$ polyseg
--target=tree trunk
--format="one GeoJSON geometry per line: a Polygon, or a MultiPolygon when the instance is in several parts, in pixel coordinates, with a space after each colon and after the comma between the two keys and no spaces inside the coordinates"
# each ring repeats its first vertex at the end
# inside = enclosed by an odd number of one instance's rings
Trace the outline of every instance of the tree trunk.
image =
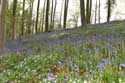
{"type": "Polygon", "coordinates": [[[66,29],[66,24],[67,18],[68,8],[69,0],[65,0],[65,2],[64,6],[65,4],[64,9],[64,14],[63,25],[63,29],[66,29]]]}
{"type": "Polygon", "coordinates": [[[92,0],[87,0],[87,1],[86,5],[87,3],[86,8],[86,23],[89,24],[91,20],[91,16],[92,4],[92,0]]]}
{"type": "Polygon", "coordinates": [[[31,29],[32,25],[31,27],[32,23],[32,19],[33,7],[33,2],[34,4],[33,0],[30,0],[30,5],[29,14],[29,18],[28,27],[28,31],[27,31],[29,35],[31,33],[31,29]]]}
{"type": "Polygon", "coordinates": [[[88,23],[91,23],[91,19],[92,9],[92,0],[90,0],[89,5],[89,17],[88,15],[89,19],[88,17],[88,23]]]}
{"type": "Polygon", "coordinates": [[[80,0],[80,9],[81,19],[81,23],[83,27],[86,23],[86,21],[85,16],[86,18],[85,13],[85,1],[84,0],[80,0]]]}
{"type": "Polygon", "coordinates": [[[96,25],[97,17],[97,6],[98,0],[96,0],[95,9],[95,18],[94,22],[96,25]]]}
{"type": "Polygon", "coordinates": [[[111,21],[110,20],[111,14],[111,0],[108,0],[108,4],[107,17],[107,22],[111,21]]]}
{"type": "Polygon", "coordinates": [[[24,34],[24,20],[25,8],[25,0],[23,0],[23,8],[22,12],[23,10],[22,15],[22,21],[21,32],[21,36],[25,35],[24,34]]]}
{"type": "Polygon", "coordinates": [[[12,39],[15,40],[16,38],[16,12],[17,4],[17,0],[14,0],[13,9],[12,24],[12,39]]]}
{"type": "Polygon", "coordinates": [[[98,18],[99,24],[101,19],[100,15],[100,11],[101,1],[99,0],[99,5],[98,14],[98,18]]]}
{"type": "Polygon", "coordinates": [[[35,29],[35,33],[38,33],[38,28],[39,16],[39,12],[40,0],[38,0],[37,11],[36,24],[35,29]]]}
{"type": "Polygon", "coordinates": [[[43,31],[44,26],[45,18],[44,20],[45,14],[45,12],[46,0],[44,0],[44,3],[42,16],[42,28],[41,26],[43,32],[44,30],[43,31]]]}
{"type": "Polygon", "coordinates": [[[62,0],[61,6],[61,10],[59,23],[59,27],[62,28],[62,19],[63,7],[64,0],[62,0]]]}
{"type": "Polygon", "coordinates": [[[1,20],[0,25],[0,50],[3,51],[5,50],[6,36],[6,19],[7,5],[7,1],[9,0],[3,0],[2,3],[2,7],[1,14],[0,19],[1,17],[0,22],[1,20]]]}
{"type": "Polygon", "coordinates": [[[90,5],[89,7],[90,0],[87,0],[86,5],[86,19],[87,25],[89,22],[89,13],[90,5]]]}
{"type": "Polygon", "coordinates": [[[47,3],[46,8],[46,20],[45,23],[46,21],[45,26],[45,32],[48,32],[49,30],[49,8],[50,0],[47,0],[47,1],[46,5],[47,3]]]}
{"type": "Polygon", "coordinates": [[[51,10],[50,23],[50,32],[52,28],[52,22],[54,10],[54,0],[52,0],[51,5],[51,10]]]}
{"type": "Polygon", "coordinates": [[[57,4],[57,0],[55,0],[54,10],[53,14],[52,23],[52,31],[54,28],[54,24],[56,11],[57,4]]]}

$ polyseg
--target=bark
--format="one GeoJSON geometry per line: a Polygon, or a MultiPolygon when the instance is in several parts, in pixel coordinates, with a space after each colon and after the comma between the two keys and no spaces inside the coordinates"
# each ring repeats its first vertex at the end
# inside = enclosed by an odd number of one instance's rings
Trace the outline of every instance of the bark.
{"type": "Polygon", "coordinates": [[[98,14],[98,18],[99,24],[101,19],[100,15],[100,11],[101,1],[99,0],[99,5],[98,14]]]}
{"type": "Polygon", "coordinates": [[[14,0],[13,10],[12,23],[12,39],[15,40],[16,38],[16,12],[17,4],[17,0],[14,0]]]}
{"type": "Polygon", "coordinates": [[[52,24],[52,31],[54,28],[54,24],[56,11],[57,5],[57,0],[55,0],[54,13],[53,12],[52,24]]]}
{"type": "Polygon", "coordinates": [[[3,51],[5,50],[6,36],[6,19],[7,5],[7,1],[9,0],[3,0],[2,3],[2,8],[0,18],[1,18],[0,21],[1,21],[0,24],[0,50],[3,51]]]}
{"type": "Polygon", "coordinates": [[[21,36],[25,35],[24,34],[24,20],[25,8],[25,0],[23,0],[23,4],[22,17],[22,21],[21,32],[21,36]]]}
{"type": "Polygon", "coordinates": [[[48,32],[49,30],[49,8],[50,0],[47,0],[47,1],[46,5],[47,3],[46,8],[46,20],[45,23],[46,21],[45,26],[45,32],[48,32]]]}
{"type": "Polygon", "coordinates": [[[96,0],[95,9],[95,18],[94,22],[96,25],[97,17],[97,6],[98,0],[96,0]]]}
{"type": "Polygon", "coordinates": [[[64,14],[63,25],[63,29],[66,29],[66,24],[67,22],[66,23],[67,19],[68,8],[69,0],[65,0],[65,2],[64,6],[65,4],[64,9],[64,14]]]}
{"type": "Polygon", "coordinates": [[[62,19],[63,7],[64,0],[62,0],[61,7],[61,12],[60,16],[59,27],[63,28],[62,27],[61,24],[62,26],[62,19]]]}
{"type": "Polygon", "coordinates": [[[42,30],[43,32],[44,30],[43,31],[44,26],[45,16],[45,12],[46,0],[44,0],[44,3],[42,16],[42,28],[41,26],[42,30]]]}
{"type": "Polygon", "coordinates": [[[52,29],[52,25],[53,15],[54,11],[53,13],[54,9],[54,0],[52,0],[51,5],[51,10],[50,23],[50,31],[52,29]]]}
{"type": "Polygon", "coordinates": [[[33,2],[34,4],[33,0],[30,0],[30,7],[29,16],[28,29],[28,34],[32,33],[31,32],[31,29],[32,25],[31,27],[32,23],[32,19],[33,7],[33,2]]]}
{"type": "Polygon", "coordinates": [[[110,20],[111,14],[111,0],[108,0],[108,4],[107,17],[107,22],[111,21],[110,20]]]}
{"type": "Polygon", "coordinates": [[[85,16],[86,18],[85,13],[85,1],[84,0],[80,0],[80,9],[81,19],[81,23],[83,27],[86,23],[86,21],[85,16]]]}
{"type": "Polygon", "coordinates": [[[39,10],[40,4],[40,0],[38,0],[37,11],[36,24],[35,29],[35,33],[38,33],[38,28],[39,16],[39,10]]]}

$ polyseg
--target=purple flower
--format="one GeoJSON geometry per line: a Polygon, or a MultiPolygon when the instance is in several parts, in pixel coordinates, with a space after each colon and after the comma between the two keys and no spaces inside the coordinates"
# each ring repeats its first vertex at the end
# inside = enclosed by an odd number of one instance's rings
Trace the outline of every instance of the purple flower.
{"type": "Polygon", "coordinates": [[[48,77],[48,81],[49,79],[50,81],[55,79],[55,77],[53,73],[49,73],[48,77]]]}
{"type": "Polygon", "coordinates": [[[100,69],[98,70],[103,70],[105,66],[105,64],[103,63],[99,63],[97,67],[100,69]]]}
{"type": "Polygon", "coordinates": [[[111,63],[111,62],[110,58],[106,58],[108,59],[102,59],[102,63],[104,63],[106,65],[110,65],[111,63]]]}
{"type": "Polygon", "coordinates": [[[67,83],[69,79],[69,77],[67,75],[64,77],[64,79],[67,83]]]}
{"type": "Polygon", "coordinates": [[[125,64],[120,64],[121,69],[122,68],[125,68],[125,64]]]}

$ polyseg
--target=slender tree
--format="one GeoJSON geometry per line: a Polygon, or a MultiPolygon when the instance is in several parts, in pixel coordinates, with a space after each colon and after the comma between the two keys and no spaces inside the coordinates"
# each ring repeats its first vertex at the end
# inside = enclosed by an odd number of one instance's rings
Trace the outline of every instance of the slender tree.
{"type": "Polygon", "coordinates": [[[52,0],[53,2],[52,1],[52,6],[53,6],[51,10],[51,17],[50,20],[51,18],[50,22],[51,20],[50,26],[50,30],[53,30],[54,26],[54,22],[56,10],[57,2],[57,0],[52,0]]]}
{"type": "Polygon", "coordinates": [[[85,16],[86,18],[85,13],[85,0],[80,0],[80,9],[81,19],[81,23],[83,27],[86,23],[86,19],[85,16]]]}
{"type": "Polygon", "coordinates": [[[24,34],[24,18],[25,14],[24,16],[25,12],[25,0],[23,0],[23,4],[22,17],[22,21],[21,32],[21,36],[25,35],[24,34]]]}
{"type": "Polygon", "coordinates": [[[62,23],[62,18],[63,8],[64,0],[62,0],[61,7],[60,18],[59,23],[59,27],[63,28],[62,27],[61,25],[62,23]]]}
{"type": "Polygon", "coordinates": [[[88,23],[91,23],[91,19],[92,9],[92,0],[90,0],[89,7],[90,5],[89,10],[89,18],[88,23]]]}
{"type": "Polygon", "coordinates": [[[107,15],[107,22],[111,21],[110,20],[111,14],[111,0],[108,0],[107,5],[108,3],[107,15]]]}
{"type": "Polygon", "coordinates": [[[63,26],[64,30],[66,27],[67,16],[68,10],[69,0],[65,0],[64,9],[64,13],[63,26]]]}
{"type": "Polygon", "coordinates": [[[91,19],[92,5],[92,0],[87,0],[86,5],[86,22],[87,24],[90,23],[91,19]]]}
{"type": "Polygon", "coordinates": [[[45,26],[45,32],[48,32],[49,30],[49,10],[50,0],[47,0],[46,7],[46,19],[45,23],[46,21],[45,26]]]}
{"type": "Polygon", "coordinates": [[[2,8],[0,18],[1,18],[0,21],[0,50],[3,51],[4,51],[5,47],[6,39],[6,16],[7,8],[7,4],[8,0],[3,0],[2,3],[2,8]]]}
{"type": "Polygon", "coordinates": [[[45,12],[46,0],[44,0],[43,12],[42,10],[43,14],[42,12],[42,27],[41,25],[42,31],[43,31],[45,19],[45,12]]]}
{"type": "Polygon", "coordinates": [[[53,14],[52,23],[52,30],[54,28],[54,24],[56,11],[57,5],[57,0],[55,0],[54,10],[53,14]]]}
{"type": "Polygon", "coordinates": [[[29,10],[29,16],[28,27],[28,31],[27,31],[29,35],[31,33],[31,29],[32,25],[31,27],[32,23],[32,19],[33,9],[34,0],[30,0],[30,1],[29,5],[30,3],[29,10]]]}
{"type": "Polygon", "coordinates": [[[17,0],[14,0],[13,9],[12,24],[12,39],[14,39],[15,41],[16,37],[16,12],[17,4],[17,0]]]}
{"type": "Polygon", "coordinates": [[[96,25],[97,17],[97,6],[98,0],[96,0],[95,7],[95,18],[94,22],[96,25]]]}
{"type": "Polygon", "coordinates": [[[37,8],[37,12],[36,21],[35,32],[38,33],[38,28],[39,16],[39,10],[40,4],[40,0],[38,0],[37,8]]]}
{"type": "Polygon", "coordinates": [[[100,23],[101,18],[100,13],[101,13],[100,10],[101,5],[101,1],[99,0],[99,4],[98,11],[98,22],[100,23]]]}
{"type": "Polygon", "coordinates": [[[51,9],[50,22],[50,31],[52,27],[53,14],[54,12],[54,0],[52,0],[51,5],[51,9]]]}

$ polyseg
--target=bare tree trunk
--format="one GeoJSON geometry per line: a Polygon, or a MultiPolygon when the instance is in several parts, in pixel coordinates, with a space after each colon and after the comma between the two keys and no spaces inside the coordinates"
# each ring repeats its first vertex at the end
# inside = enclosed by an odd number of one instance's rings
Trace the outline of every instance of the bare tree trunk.
{"type": "Polygon", "coordinates": [[[98,12],[98,18],[99,24],[101,19],[100,15],[100,11],[101,1],[99,0],[99,5],[98,9],[99,7],[98,12]]]}
{"type": "Polygon", "coordinates": [[[38,33],[38,26],[39,16],[39,12],[40,0],[38,0],[37,10],[37,14],[36,21],[35,33],[38,33]]]}
{"type": "Polygon", "coordinates": [[[29,14],[29,18],[28,27],[28,31],[27,31],[29,35],[31,32],[32,19],[33,7],[33,2],[34,4],[33,0],[30,0],[30,5],[29,14]]]}
{"type": "Polygon", "coordinates": [[[14,0],[13,10],[12,23],[12,39],[15,40],[16,38],[16,12],[17,4],[17,0],[14,0]]]}
{"type": "Polygon", "coordinates": [[[54,11],[53,13],[54,9],[54,0],[52,0],[51,5],[51,10],[50,23],[50,30],[51,32],[52,24],[53,15],[54,11]]]}
{"type": "Polygon", "coordinates": [[[98,0],[96,0],[95,9],[95,18],[94,22],[96,25],[97,17],[97,6],[98,0]]]}
{"type": "Polygon", "coordinates": [[[91,23],[91,19],[92,7],[92,0],[90,0],[89,5],[89,16],[88,23],[91,23]]]}
{"type": "Polygon", "coordinates": [[[91,15],[92,5],[92,0],[87,0],[87,1],[86,5],[87,3],[86,8],[86,20],[87,24],[90,23],[91,19],[91,15]]]}
{"type": "Polygon", "coordinates": [[[61,12],[60,16],[59,27],[63,28],[62,27],[61,24],[62,26],[62,19],[63,7],[64,0],[62,0],[61,7],[61,12]]]}
{"type": "Polygon", "coordinates": [[[107,22],[111,21],[110,20],[111,14],[111,0],[108,0],[108,4],[107,17],[107,22]]]}
{"type": "Polygon", "coordinates": [[[25,8],[25,0],[23,0],[23,8],[22,12],[23,10],[22,15],[22,21],[21,32],[21,36],[25,35],[24,34],[24,20],[25,8]]]}
{"type": "Polygon", "coordinates": [[[83,27],[86,23],[86,19],[85,16],[86,18],[85,13],[85,1],[84,0],[80,0],[80,9],[81,19],[81,23],[83,27]]]}
{"type": "Polygon", "coordinates": [[[0,22],[0,50],[3,51],[5,50],[6,36],[6,19],[7,5],[7,1],[9,0],[3,0],[2,3],[2,7],[1,14],[0,19],[1,17],[0,22]]]}
{"type": "Polygon", "coordinates": [[[50,0],[47,0],[46,11],[46,19],[45,28],[45,32],[48,32],[49,30],[49,8],[50,0]]]}
{"type": "Polygon", "coordinates": [[[43,29],[44,27],[44,23],[45,19],[44,18],[45,16],[45,12],[46,0],[44,0],[44,3],[42,16],[42,28],[41,26],[43,32],[44,30],[43,29]]]}
{"type": "Polygon", "coordinates": [[[52,23],[52,31],[54,28],[55,16],[56,12],[57,0],[55,0],[54,10],[53,14],[52,23]]]}
{"type": "Polygon", "coordinates": [[[69,0],[65,0],[65,2],[64,6],[65,4],[64,9],[64,15],[63,24],[63,28],[66,29],[66,24],[67,22],[66,23],[67,19],[68,8],[69,0]]]}
{"type": "Polygon", "coordinates": [[[89,7],[90,0],[87,0],[86,5],[86,21],[88,25],[89,21],[88,23],[89,20],[89,11],[90,7],[89,9],[90,5],[89,7]]]}

